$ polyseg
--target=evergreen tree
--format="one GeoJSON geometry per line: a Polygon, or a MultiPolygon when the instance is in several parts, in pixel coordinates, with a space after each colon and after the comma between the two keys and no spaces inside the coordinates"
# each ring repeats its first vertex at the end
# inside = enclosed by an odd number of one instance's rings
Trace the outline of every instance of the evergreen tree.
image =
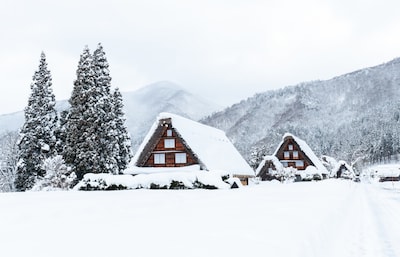
{"type": "Polygon", "coordinates": [[[81,179],[85,173],[96,172],[95,166],[96,154],[96,144],[95,140],[96,136],[93,125],[95,122],[94,110],[93,106],[96,102],[91,94],[95,86],[94,81],[93,60],[88,47],[85,48],[80,58],[77,71],[77,78],[74,82],[74,88],[69,102],[71,106],[68,114],[66,118],[65,129],[66,138],[63,153],[64,161],[72,168],[72,172],[75,172],[78,178],[81,179]]]}
{"type": "Polygon", "coordinates": [[[125,125],[125,118],[123,110],[123,101],[122,96],[118,88],[116,88],[113,94],[113,103],[115,119],[116,128],[117,144],[118,153],[116,156],[118,168],[119,173],[122,173],[123,170],[125,170],[131,159],[133,157],[131,149],[131,143],[130,136],[127,129],[125,125]]]}
{"type": "Polygon", "coordinates": [[[56,137],[57,139],[56,146],[56,150],[57,154],[61,155],[63,151],[63,147],[65,146],[66,140],[66,132],[65,132],[68,112],[68,110],[65,110],[61,112],[59,116],[59,123],[55,132],[56,137]]]}
{"type": "Polygon", "coordinates": [[[112,95],[110,90],[111,86],[111,78],[109,74],[109,65],[102,47],[100,43],[95,51],[94,50],[93,57],[94,81],[95,86],[91,92],[93,109],[94,125],[93,129],[96,134],[97,155],[96,156],[95,173],[118,173],[118,168],[117,157],[119,153],[118,147],[116,126],[112,95]]]}
{"type": "Polygon", "coordinates": [[[45,172],[42,168],[42,162],[49,157],[54,156],[56,152],[55,148],[56,142],[55,132],[57,123],[57,114],[55,108],[55,97],[51,89],[52,81],[50,72],[47,68],[46,58],[44,53],[42,53],[38,70],[34,74],[31,86],[31,94],[29,98],[28,105],[25,109],[25,122],[20,132],[20,139],[18,143],[19,153],[17,172],[17,176],[15,182],[16,190],[23,191],[32,188],[36,180],[44,176],[45,172]]]}

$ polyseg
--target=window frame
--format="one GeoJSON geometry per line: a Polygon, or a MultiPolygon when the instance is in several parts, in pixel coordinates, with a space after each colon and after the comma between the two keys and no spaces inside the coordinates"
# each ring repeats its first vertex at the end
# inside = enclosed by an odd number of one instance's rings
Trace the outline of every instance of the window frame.
{"type": "Polygon", "coordinates": [[[164,139],[164,148],[172,149],[175,148],[175,140],[173,137],[172,139],[170,138],[166,139],[164,139]]]}
{"type": "Polygon", "coordinates": [[[290,152],[289,151],[285,151],[284,150],[283,155],[285,159],[289,159],[290,157],[290,152]]]}
{"type": "Polygon", "coordinates": [[[172,137],[173,134],[171,129],[167,129],[167,137],[172,137]]]}
{"type": "Polygon", "coordinates": [[[166,157],[165,153],[155,153],[153,157],[154,159],[154,164],[165,164],[166,162],[166,157]]]}
{"type": "Polygon", "coordinates": [[[186,164],[187,162],[187,154],[185,153],[175,153],[175,163],[178,164],[186,164]]]}
{"type": "Polygon", "coordinates": [[[305,164],[303,160],[296,160],[295,162],[295,166],[298,167],[304,167],[305,164]],[[303,165],[298,165],[301,164],[303,165]]]}

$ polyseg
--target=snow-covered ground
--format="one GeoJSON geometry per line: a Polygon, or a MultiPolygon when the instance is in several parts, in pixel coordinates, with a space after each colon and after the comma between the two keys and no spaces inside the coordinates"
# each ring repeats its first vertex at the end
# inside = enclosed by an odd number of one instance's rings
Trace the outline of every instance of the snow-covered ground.
{"type": "Polygon", "coordinates": [[[272,182],[233,190],[146,190],[86,192],[46,192],[6,193],[0,194],[0,252],[1,256],[158,256],[297,256],[303,257],[318,256],[369,256],[373,257],[386,256],[400,256],[400,183],[367,184],[341,180],[327,180],[329,181],[282,184],[272,182]]]}

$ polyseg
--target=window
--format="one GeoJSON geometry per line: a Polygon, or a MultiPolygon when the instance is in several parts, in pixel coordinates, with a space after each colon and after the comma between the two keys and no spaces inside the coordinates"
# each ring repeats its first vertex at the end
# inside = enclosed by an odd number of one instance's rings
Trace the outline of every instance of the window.
{"type": "Polygon", "coordinates": [[[284,154],[284,158],[286,159],[290,158],[290,152],[289,151],[285,151],[284,154]]]}
{"type": "Polygon", "coordinates": [[[179,164],[183,163],[187,163],[187,160],[186,153],[175,153],[175,163],[179,164]]]}
{"type": "Polygon", "coordinates": [[[293,150],[293,145],[291,144],[288,145],[288,150],[293,150]]]}
{"type": "Polygon", "coordinates": [[[293,151],[293,158],[295,159],[299,158],[298,151],[293,151]]]}
{"type": "Polygon", "coordinates": [[[154,164],[165,164],[165,154],[154,154],[154,164]]]}
{"type": "Polygon", "coordinates": [[[167,148],[175,148],[175,139],[165,139],[164,142],[164,147],[167,148]]]}
{"type": "Polygon", "coordinates": [[[172,136],[172,130],[167,130],[167,136],[170,137],[172,136]]]}
{"type": "Polygon", "coordinates": [[[297,168],[298,167],[304,167],[304,161],[300,160],[295,162],[297,163],[295,164],[297,168]]]}
{"type": "Polygon", "coordinates": [[[282,162],[282,163],[284,167],[288,167],[288,162],[282,162]]]}

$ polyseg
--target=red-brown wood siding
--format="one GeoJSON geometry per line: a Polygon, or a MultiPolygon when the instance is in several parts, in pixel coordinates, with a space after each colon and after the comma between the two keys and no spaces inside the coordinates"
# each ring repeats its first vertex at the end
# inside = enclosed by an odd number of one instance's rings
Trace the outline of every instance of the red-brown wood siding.
{"type": "Polygon", "coordinates": [[[152,152],[150,156],[146,162],[144,166],[147,167],[182,167],[191,165],[198,164],[191,156],[188,149],[187,149],[182,140],[177,134],[174,128],[170,126],[163,129],[162,134],[152,152]],[[154,154],[161,153],[165,154],[165,164],[154,164],[154,154]],[[175,153],[186,153],[186,163],[175,163],[175,153]],[[175,148],[165,148],[164,139],[175,139],[175,148]],[[167,130],[172,130],[172,136],[167,136],[167,130]]]}
{"type": "Polygon", "coordinates": [[[293,167],[298,169],[299,170],[305,170],[308,166],[312,164],[309,159],[305,155],[296,142],[296,141],[289,137],[289,138],[285,139],[284,143],[283,143],[278,151],[276,156],[280,161],[284,161],[287,162],[289,167],[293,167]],[[303,161],[304,166],[296,166],[296,161],[303,161]],[[294,150],[298,152],[298,156],[296,158],[293,154],[294,150]],[[284,152],[289,152],[289,157],[284,157],[284,152]],[[289,151],[289,145],[293,145],[293,149],[289,151]]]}

